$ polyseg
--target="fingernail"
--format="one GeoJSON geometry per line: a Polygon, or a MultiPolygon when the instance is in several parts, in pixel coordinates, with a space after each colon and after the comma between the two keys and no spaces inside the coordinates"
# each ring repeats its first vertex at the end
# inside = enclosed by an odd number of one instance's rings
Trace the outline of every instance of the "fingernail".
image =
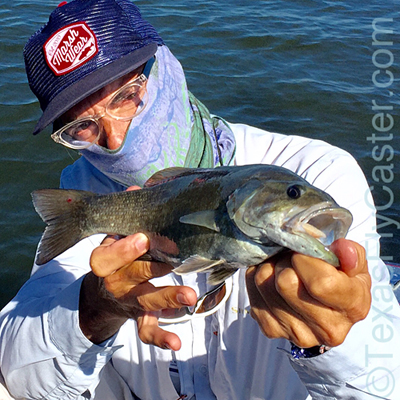
{"type": "Polygon", "coordinates": [[[353,269],[357,268],[358,264],[358,253],[356,247],[353,245],[352,245],[349,251],[349,264],[353,269]]]}
{"type": "Polygon", "coordinates": [[[145,253],[148,249],[148,240],[147,236],[143,234],[139,234],[135,239],[135,245],[138,251],[142,253],[145,253]]]}
{"type": "Polygon", "coordinates": [[[185,306],[189,306],[191,305],[188,301],[185,295],[181,293],[179,293],[178,292],[177,297],[178,302],[185,306]]]}

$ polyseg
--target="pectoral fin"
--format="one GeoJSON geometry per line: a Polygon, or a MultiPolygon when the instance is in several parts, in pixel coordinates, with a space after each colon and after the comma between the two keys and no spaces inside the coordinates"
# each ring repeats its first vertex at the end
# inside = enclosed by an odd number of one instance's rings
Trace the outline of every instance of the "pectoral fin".
{"type": "Polygon", "coordinates": [[[180,266],[174,269],[173,272],[179,274],[179,275],[183,274],[192,273],[211,272],[207,280],[210,285],[215,285],[219,284],[235,273],[240,266],[236,267],[226,263],[226,260],[222,259],[218,260],[211,260],[198,255],[194,255],[184,260],[180,266]]]}
{"type": "Polygon", "coordinates": [[[183,261],[181,265],[173,270],[174,273],[180,274],[184,274],[194,272],[203,272],[216,266],[225,263],[225,260],[211,260],[198,255],[193,255],[183,261]]]}
{"type": "Polygon", "coordinates": [[[193,225],[202,226],[209,229],[214,231],[219,232],[220,230],[216,223],[216,210],[204,210],[206,211],[201,211],[182,216],[179,220],[181,223],[193,225]]]}

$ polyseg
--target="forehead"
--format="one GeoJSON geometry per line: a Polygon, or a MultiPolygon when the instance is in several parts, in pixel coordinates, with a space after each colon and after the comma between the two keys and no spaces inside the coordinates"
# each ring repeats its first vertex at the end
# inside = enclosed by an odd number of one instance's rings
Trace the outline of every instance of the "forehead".
{"type": "Polygon", "coordinates": [[[142,73],[143,66],[139,68],[108,84],[94,93],[90,95],[78,103],[58,119],[64,123],[70,122],[86,114],[91,115],[95,114],[94,110],[98,107],[104,107],[114,94],[117,91],[123,86],[129,82],[135,79],[142,73]]]}

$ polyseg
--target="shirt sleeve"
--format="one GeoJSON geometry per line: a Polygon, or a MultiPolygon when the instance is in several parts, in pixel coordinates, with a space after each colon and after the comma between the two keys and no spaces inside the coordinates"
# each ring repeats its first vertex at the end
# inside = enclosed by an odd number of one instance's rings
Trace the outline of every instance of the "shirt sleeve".
{"type": "Polygon", "coordinates": [[[312,184],[329,193],[339,205],[350,210],[353,216],[353,222],[347,237],[363,245],[366,249],[369,270],[372,280],[372,306],[367,317],[353,326],[343,344],[321,355],[311,358],[294,359],[290,356],[292,365],[307,388],[313,399],[371,399],[375,398],[400,399],[400,319],[400,309],[389,282],[389,272],[379,257],[379,236],[376,231],[376,211],[369,188],[364,175],[357,163],[349,153],[320,141],[300,137],[275,134],[242,125],[232,125],[237,141],[236,163],[241,164],[258,162],[283,166],[292,170],[302,176],[312,184]]]}
{"type": "Polygon", "coordinates": [[[379,398],[394,399],[400,398],[400,347],[396,344],[400,343],[400,318],[399,305],[389,284],[389,272],[379,257],[379,236],[376,231],[376,213],[371,194],[364,176],[354,159],[347,153],[335,150],[334,157],[321,158],[314,166],[316,172],[308,171],[303,175],[315,185],[331,194],[340,205],[349,209],[353,215],[353,223],[347,237],[363,245],[366,250],[369,270],[372,280],[372,304],[368,317],[354,325],[343,344],[315,358],[292,360],[292,364],[314,399],[324,399],[328,397],[363,399],[379,398]]]}
{"type": "Polygon", "coordinates": [[[92,249],[101,241],[103,235],[97,235],[83,240],[60,256],[39,267],[35,265],[32,276],[15,297],[0,314],[0,355],[1,369],[10,393],[16,398],[43,399],[74,399],[97,386],[100,372],[118,347],[113,345],[114,337],[99,345],[95,345],[86,338],[80,329],[78,309],[80,288],[83,278],[89,269],[88,258],[92,249]]]}

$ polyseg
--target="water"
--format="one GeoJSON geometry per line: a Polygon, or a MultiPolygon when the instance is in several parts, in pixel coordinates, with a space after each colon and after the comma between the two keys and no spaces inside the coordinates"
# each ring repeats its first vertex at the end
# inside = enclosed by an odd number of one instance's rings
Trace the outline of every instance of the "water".
{"type": "MultiPolygon", "coordinates": [[[[169,47],[184,65],[190,90],[214,112],[232,122],[243,122],[273,131],[319,138],[346,149],[357,158],[374,190],[376,203],[384,208],[392,195],[393,204],[380,212],[382,216],[399,221],[400,201],[399,166],[399,77],[400,42],[397,21],[399,6],[395,1],[326,1],[298,0],[294,1],[240,0],[197,1],[183,0],[167,1],[145,0],[136,2],[143,14],[159,31],[169,47]],[[392,106],[393,110],[384,110],[394,116],[394,125],[388,133],[377,132],[371,122],[378,110],[372,110],[373,100],[379,106],[392,106]],[[395,19],[380,25],[396,31],[377,37],[392,44],[372,46],[372,22],[377,18],[395,19]],[[368,138],[374,133],[381,137],[393,134],[393,139],[373,144],[368,138]],[[385,150],[382,161],[378,150],[373,157],[373,147],[385,150]],[[379,69],[378,81],[374,83],[371,77],[379,69]],[[385,89],[376,85],[389,83],[385,89]]],[[[40,113],[38,105],[27,84],[23,66],[22,49],[29,36],[45,22],[58,1],[22,0],[6,1],[0,0],[1,31],[0,40],[0,117],[2,134],[0,188],[0,245],[1,281],[0,308],[10,299],[29,276],[35,249],[44,226],[31,205],[30,192],[37,188],[57,187],[61,169],[79,156],[74,153],[52,143],[47,132],[35,137],[30,134],[40,113]]],[[[398,252],[400,242],[397,226],[392,223],[382,227],[382,255],[400,263],[398,252]]],[[[383,126],[389,126],[389,117],[384,117],[383,126]]],[[[382,122],[378,119],[375,123],[376,128],[382,122]]]]}

